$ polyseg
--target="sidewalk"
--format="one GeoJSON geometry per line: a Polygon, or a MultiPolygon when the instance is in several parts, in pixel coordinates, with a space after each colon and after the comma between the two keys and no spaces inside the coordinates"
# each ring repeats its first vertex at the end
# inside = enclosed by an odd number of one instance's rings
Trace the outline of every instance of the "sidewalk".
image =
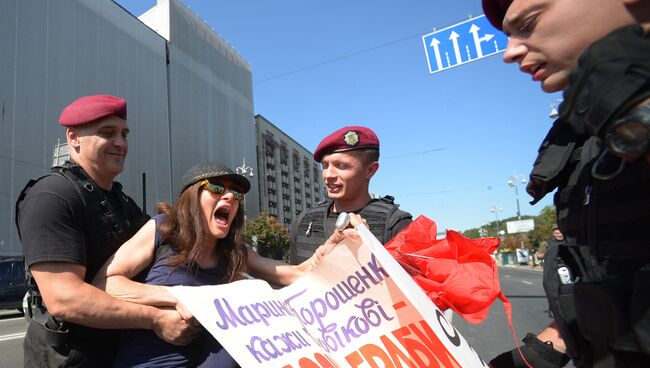
{"type": "Polygon", "coordinates": [[[541,266],[537,265],[537,266],[533,268],[532,266],[528,265],[511,264],[503,265],[497,263],[499,268],[512,268],[531,271],[542,272],[543,268],[541,266]]]}

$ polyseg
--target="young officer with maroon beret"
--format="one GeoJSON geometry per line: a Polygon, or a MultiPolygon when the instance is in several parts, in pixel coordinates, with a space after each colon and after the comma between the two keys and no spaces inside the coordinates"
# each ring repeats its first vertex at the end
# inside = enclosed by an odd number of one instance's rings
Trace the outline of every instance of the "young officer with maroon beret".
{"type": "Polygon", "coordinates": [[[16,220],[23,247],[28,275],[29,306],[27,316],[29,324],[24,343],[24,363],[26,367],[111,367],[119,329],[138,328],[154,330],[160,337],[173,344],[189,344],[195,328],[182,319],[178,311],[135,304],[114,298],[89,284],[98,270],[109,257],[145,223],[146,217],[130,197],[124,194],[119,183],[113,179],[122,172],[128,149],[128,132],[126,100],[110,95],[82,96],[63,110],[58,123],[65,127],[70,160],[60,167],[54,167],[52,173],[36,180],[31,180],[23,190],[16,204],[16,220]]]}
{"type": "Polygon", "coordinates": [[[366,220],[371,231],[383,245],[413,221],[409,212],[402,211],[391,196],[374,199],[369,195],[369,184],[379,167],[379,139],[370,128],[359,126],[346,126],[334,132],[321,141],[314,153],[314,161],[322,163],[322,176],[329,200],[320,203],[315,207],[302,212],[292,226],[290,241],[290,263],[298,264],[311,257],[315,250],[326,241],[335,228],[335,223],[339,213],[344,212],[356,213],[366,220]]]}
{"type": "Polygon", "coordinates": [[[563,91],[564,100],[560,106],[559,115],[540,147],[527,190],[535,203],[547,194],[557,189],[554,199],[563,242],[549,249],[545,255],[543,283],[555,321],[536,335],[528,333],[521,348],[501,354],[490,362],[491,367],[562,367],[571,358],[577,367],[649,367],[650,357],[650,239],[648,232],[650,221],[650,64],[650,0],[483,0],[483,9],[490,22],[510,37],[503,61],[516,64],[548,93],[563,91]]]}

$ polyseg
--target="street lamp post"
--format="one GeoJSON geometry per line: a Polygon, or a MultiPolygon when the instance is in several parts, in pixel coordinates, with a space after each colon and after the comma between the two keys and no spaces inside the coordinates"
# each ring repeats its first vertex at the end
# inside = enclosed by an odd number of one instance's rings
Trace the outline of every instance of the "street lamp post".
{"type": "Polygon", "coordinates": [[[243,158],[243,162],[241,166],[237,167],[236,168],[236,172],[241,175],[252,177],[254,176],[253,168],[249,166],[247,166],[245,162],[245,158],[243,158]]]}
{"type": "Polygon", "coordinates": [[[512,175],[508,180],[508,184],[509,186],[514,188],[515,190],[516,197],[517,211],[517,216],[519,220],[521,220],[521,216],[519,200],[518,186],[518,182],[521,182],[521,184],[526,184],[528,180],[527,181],[526,177],[517,175],[512,175]]]}
{"type": "Polygon", "coordinates": [[[499,225],[498,212],[503,211],[503,208],[495,206],[494,205],[491,209],[491,213],[492,211],[495,215],[496,227],[496,231],[497,237],[501,238],[500,237],[499,225]]]}
{"type": "MultiPolygon", "coordinates": [[[[236,167],[236,173],[245,176],[253,177],[254,175],[253,168],[251,167],[246,165],[245,161],[245,157],[244,156],[242,165],[238,167],[236,167]]],[[[244,203],[243,201],[244,209],[244,228],[246,228],[247,215],[246,200],[246,196],[244,196],[244,203]]]]}
{"type": "Polygon", "coordinates": [[[557,99],[551,103],[550,107],[551,109],[548,117],[554,120],[558,118],[559,116],[559,104],[564,100],[560,99],[557,99]]]}

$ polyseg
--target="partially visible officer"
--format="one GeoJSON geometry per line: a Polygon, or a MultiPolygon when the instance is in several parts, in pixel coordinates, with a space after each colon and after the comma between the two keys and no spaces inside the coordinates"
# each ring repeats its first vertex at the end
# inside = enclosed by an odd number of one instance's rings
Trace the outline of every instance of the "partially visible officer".
{"type": "Polygon", "coordinates": [[[561,231],[557,225],[554,225],[552,229],[552,236],[546,242],[546,246],[547,244],[546,252],[550,248],[557,247],[562,244],[564,243],[564,236],[561,231]]]}
{"type": "Polygon", "coordinates": [[[112,181],[123,169],[128,149],[127,137],[128,132],[126,103],[124,99],[108,95],[93,95],[79,98],[63,110],[58,123],[66,128],[66,137],[71,160],[59,167],[54,167],[51,174],[29,182],[23,190],[16,204],[16,219],[28,271],[29,310],[28,314],[29,324],[24,343],[24,367],[108,367],[112,364],[119,328],[152,329],[162,338],[172,343],[181,344],[188,343],[193,329],[180,316],[176,310],[166,310],[126,302],[112,297],[89,284],[98,270],[109,257],[145,223],[146,217],[130,197],[124,194],[119,183],[112,181]]]}
{"type": "MultiPolygon", "coordinates": [[[[571,357],[577,367],[647,367],[650,363],[650,198],[650,168],[647,163],[650,134],[650,31],[650,0],[482,0],[487,18],[510,37],[504,56],[506,62],[519,64],[519,69],[541,83],[544,92],[564,91],[564,100],[560,107],[560,115],[541,145],[527,191],[533,198],[533,204],[557,188],[555,197],[559,226],[566,241],[545,256],[544,286],[556,322],[537,335],[527,334],[521,350],[530,365],[536,367],[562,367],[571,357]]],[[[491,360],[494,367],[526,367],[516,349],[491,360]]]]}
{"type": "MultiPolygon", "coordinates": [[[[541,256],[539,259],[543,268],[545,256],[549,249],[558,247],[560,244],[564,243],[564,237],[561,231],[557,225],[553,223],[551,238],[547,239],[548,240],[543,241],[538,251],[541,256]]],[[[557,252],[555,251],[554,255],[557,252]]]]}
{"type": "Polygon", "coordinates": [[[311,257],[315,250],[326,241],[335,229],[335,223],[339,213],[350,212],[358,214],[367,221],[370,230],[383,245],[412,222],[412,215],[399,209],[392,196],[374,199],[369,195],[369,184],[379,167],[379,139],[370,128],[359,126],[346,126],[334,132],[321,141],[314,153],[314,161],[322,163],[322,176],[329,200],[320,203],[314,208],[304,211],[293,224],[290,236],[290,264],[298,264],[311,257]]]}

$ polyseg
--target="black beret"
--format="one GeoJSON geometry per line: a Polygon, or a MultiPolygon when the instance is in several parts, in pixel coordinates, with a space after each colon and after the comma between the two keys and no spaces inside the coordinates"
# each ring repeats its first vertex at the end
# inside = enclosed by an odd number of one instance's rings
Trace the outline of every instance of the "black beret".
{"type": "Polygon", "coordinates": [[[502,30],[502,22],[507,10],[512,2],[512,0],[482,0],[482,5],[484,13],[486,17],[495,28],[502,30]]]}

